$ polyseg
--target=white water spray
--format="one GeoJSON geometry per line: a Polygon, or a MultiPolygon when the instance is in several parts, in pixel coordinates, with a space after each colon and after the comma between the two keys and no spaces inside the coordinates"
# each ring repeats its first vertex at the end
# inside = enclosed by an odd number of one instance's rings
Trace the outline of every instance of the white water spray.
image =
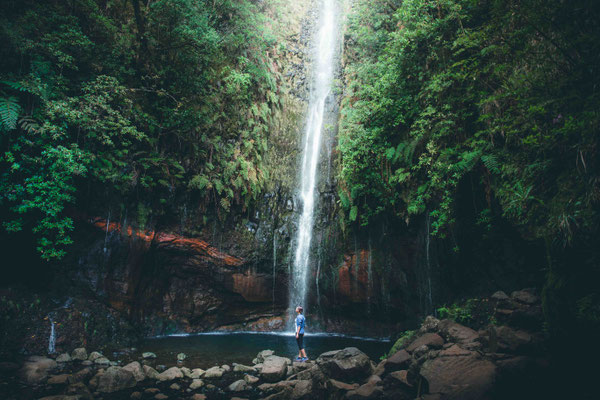
{"type": "Polygon", "coordinates": [[[317,171],[325,113],[326,100],[331,91],[334,69],[335,49],[337,40],[336,13],[334,0],[323,0],[319,21],[319,30],[317,38],[313,86],[311,90],[304,142],[300,189],[300,195],[302,202],[302,209],[295,244],[296,246],[290,285],[290,306],[293,310],[297,305],[305,306],[309,274],[311,241],[313,232],[315,205],[316,200],[315,191],[317,183],[317,171]]]}
{"type": "Polygon", "coordinates": [[[56,352],[55,347],[56,342],[55,323],[50,315],[48,315],[48,318],[51,324],[51,330],[49,338],[48,350],[48,354],[53,354],[56,352]]]}

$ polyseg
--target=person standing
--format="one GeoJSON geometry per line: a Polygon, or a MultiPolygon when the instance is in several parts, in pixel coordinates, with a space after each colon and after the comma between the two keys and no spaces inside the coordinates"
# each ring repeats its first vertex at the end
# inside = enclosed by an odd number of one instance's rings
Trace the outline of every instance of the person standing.
{"type": "Polygon", "coordinates": [[[305,318],[303,314],[303,307],[299,305],[296,309],[297,315],[295,322],[296,326],[296,340],[298,345],[299,351],[298,357],[294,360],[297,361],[303,362],[308,360],[304,347],[303,340],[304,335],[305,331],[305,318]]]}

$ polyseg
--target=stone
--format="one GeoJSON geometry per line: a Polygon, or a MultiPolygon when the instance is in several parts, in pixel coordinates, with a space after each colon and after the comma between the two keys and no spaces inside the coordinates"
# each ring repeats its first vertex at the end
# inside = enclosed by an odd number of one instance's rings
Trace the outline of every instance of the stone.
{"type": "Polygon", "coordinates": [[[57,362],[59,363],[63,363],[72,361],[72,360],[71,356],[67,353],[62,353],[64,354],[60,354],[56,359],[57,362]]]}
{"type": "Polygon", "coordinates": [[[200,379],[193,379],[193,380],[189,387],[191,390],[195,390],[201,388],[203,385],[204,387],[204,382],[200,379]]]}
{"type": "Polygon", "coordinates": [[[101,369],[97,371],[97,372],[90,380],[88,384],[90,387],[91,388],[95,390],[95,388],[97,388],[99,381],[100,377],[104,374],[105,370],[101,369]]]}
{"type": "Polygon", "coordinates": [[[49,371],[57,367],[56,361],[49,358],[37,356],[32,356],[27,360],[19,371],[19,375],[24,382],[30,385],[35,385],[40,383],[47,378],[49,371]]]}
{"type": "Polygon", "coordinates": [[[532,305],[538,302],[539,302],[539,298],[528,290],[521,290],[519,291],[515,291],[511,293],[511,297],[516,301],[523,304],[532,305]]]}
{"type": "Polygon", "coordinates": [[[189,368],[185,367],[181,367],[180,369],[185,377],[188,378],[192,378],[192,372],[189,368]]]}
{"type": "Polygon", "coordinates": [[[170,381],[172,380],[184,378],[184,376],[181,370],[177,367],[171,367],[157,376],[158,380],[163,381],[170,381]]]}
{"type": "Polygon", "coordinates": [[[154,396],[154,399],[159,400],[164,400],[168,399],[168,396],[164,394],[160,393],[159,393],[154,396]]]}
{"type": "Polygon", "coordinates": [[[480,359],[475,354],[467,356],[439,357],[434,359],[425,361],[420,370],[420,375],[427,381],[430,394],[439,394],[443,399],[454,400],[482,400],[491,398],[491,391],[496,375],[496,368],[494,364],[487,360],[480,359]]]}
{"type": "Polygon", "coordinates": [[[231,371],[231,367],[228,365],[222,365],[221,367],[225,372],[229,372],[231,371]]]}
{"type": "Polygon", "coordinates": [[[52,396],[48,396],[38,399],[41,400],[80,400],[80,396],[76,395],[54,395],[52,396]]]}
{"type": "Polygon", "coordinates": [[[444,345],[444,341],[442,337],[435,333],[426,333],[414,340],[406,349],[407,352],[411,353],[421,346],[425,345],[429,348],[440,348],[444,345]]]}
{"type": "Polygon", "coordinates": [[[495,332],[497,340],[498,348],[499,349],[504,352],[509,352],[513,353],[525,350],[532,346],[533,340],[532,335],[527,332],[519,330],[515,330],[507,326],[500,326],[495,328],[495,332]]]}
{"type": "Polygon", "coordinates": [[[228,386],[228,390],[233,392],[237,392],[244,391],[248,389],[248,385],[246,381],[242,379],[234,382],[228,386]]]}
{"type": "Polygon", "coordinates": [[[69,381],[71,383],[83,382],[84,381],[91,377],[93,373],[92,369],[88,367],[86,367],[76,372],[70,376],[69,381]]]}
{"type": "Polygon", "coordinates": [[[282,380],[286,376],[287,370],[287,359],[279,356],[270,355],[264,359],[263,366],[260,373],[261,377],[267,382],[276,382],[282,380]]]}
{"type": "Polygon", "coordinates": [[[131,372],[136,380],[136,382],[140,382],[146,379],[146,375],[143,370],[141,365],[139,362],[135,361],[128,364],[123,367],[123,369],[131,372]]]}
{"type": "Polygon", "coordinates": [[[509,296],[503,291],[496,291],[491,297],[491,299],[496,301],[500,303],[502,303],[506,302],[510,300],[509,296]]]}
{"type": "Polygon", "coordinates": [[[66,394],[71,395],[76,395],[80,396],[80,399],[90,400],[94,398],[87,386],[82,382],[78,382],[73,384],[72,384],[67,388],[66,393],[66,394]]]}
{"type": "Polygon", "coordinates": [[[454,344],[449,347],[441,351],[439,355],[442,357],[452,356],[456,356],[471,355],[473,352],[463,349],[459,346],[455,344],[454,344]]]}
{"type": "Polygon", "coordinates": [[[153,359],[157,358],[156,354],[152,352],[145,352],[142,354],[142,358],[147,359],[153,359]]]}
{"type": "Polygon", "coordinates": [[[191,399],[192,400],[205,400],[207,399],[206,395],[202,394],[194,394],[191,399]]]}
{"type": "Polygon", "coordinates": [[[430,350],[428,346],[426,345],[422,345],[413,350],[413,354],[414,358],[418,359],[424,355],[430,350]]]}
{"type": "Polygon", "coordinates": [[[358,349],[354,347],[351,347],[341,350],[332,351],[321,354],[316,361],[325,375],[331,378],[344,381],[353,381],[362,380],[372,375],[373,368],[369,357],[358,349]]]}
{"type": "Polygon", "coordinates": [[[144,393],[148,395],[154,395],[160,392],[160,389],[156,388],[148,388],[144,390],[144,393]]]}
{"type": "Polygon", "coordinates": [[[236,372],[256,372],[256,368],[254,367],[247,366],[240,364],[238,364],[234,363],[233,371],[236,372]]]}
{"type": "Polygon", "coordinates": [[[372,376],[368,378],[366,383],[374,384],[376,385],[380,385],[383,383],[381,377],[377,375],[372,375],[372,376]]]}
{"type": "Polygon", "coordinates": [[[272,350],[264,350],[260,352],[259,352],[256,358],[256,361],[258,361],[254,364],[258,364],[263,363],[266,357],[274,355],[274,351],[272,350]]]}
{"type": "Polygon", "coordinates": [[[94,360],[94,363],[98,365],[102,365],[106,366],[110,365],[110,360],[105,357],[99,357],[94,360]]]}
{"type": "Polygon", "coordinates": [[[251,385],[257,383],[259,380],[259,378],[252,375],[246,375],[245,374],[244,379],[247,383],[251,385]]]}
{"type": "Polygon", "coordinates": [[[131,393],[130,398],[134,400],[138,400],[142,398],[142,393],[136,391],[131,393]]]}
{"type": "Polygon", "coordinates": [[[70,376],[69,374],[62,374],[58,375],[52,376],[48,379],[47,384],[52,385],[65,385],[68,383],[70,376]]]}
{"type": "Polygon", "coordinates": [[[360,386],[356,383],[350,384],[332,379],[328,379],[327,385],[328,389],[335,391],[333,392],[340,391],[348,391],[357,389],[360,386]]]}
{"type": "Polygon", "coordinates": [[[295,400],[303,400],[315,397],[314,396],[313,391],[313,382],[310,380],[299,380],[294,387],[291,398],[295,400]]]}
{"type": "Polygon", "coordinates": [[[395,371],[391,372],[388,376],[386,376],[385,382],[391,386],[395,386],[399,385],[408,387],[412,387],[412,386],[408,381],[408,371],[406,370],[401,370],[399,371],[395,371]]]}
{"type": "Polygon", "coordinates": [[[150,366],[146,365],[144,365],[143,368],[144,373],[147,378],[150,379],[158,379],[159,373],[155,369],[150,366]]]}
{"type": "Polygon", "coordinates": [[[72,351],[71,356],[72,359],[78,361],[84,361],[88,359],[87,351],[86,349],[82,347],[83,348],[77,348],[72,351]]]}
{"type": "Polygon", "coordinates": [[[205,370],[198,368],[195,369],[193,369],[190,378],[193,379],[198,379],[204,376],[205,370]]]}
{"type": "Polygon", "coordinates": [[[93,365],[93,362],[88,360],[86,360],[82,362],[82,365],[86,366],[90,366],[93,365]]]}
{"type": "Polygon", "coordinates": [[[120,367],[111,366],[99,377],[97,391],[103,393],[111,393],[136,386],[136,381],[133,373],[120,367]]]}
{"type": "Polygon", "coordinates": [[[184,361],[187,357],[188,356],[184,353],[181,353],[177,354],[177,360],[180,361],[184,361]]]}
{"type": "Polygon", "coordinates": [[[181,386],[179,384],[175,383],[172,384],[168,387],[172,390],[178,391],[181,390],[181,386]]]}
{"type": "Polygon", "coordinates": [[[345,399],[352,400],[377,399],[382,396],[383,392],[383,388],[379,386],[372,383],[367,383],[354,390],[350,391],[346,394],[345,399]]]}
{"type": "Polygon", "coordinates": [[[225,371],[220,367],[216,366],[210,368],[205,371],[203,377],[206,379],[212,379],[221,378],[223,375],[225,371]]]}
{"type": "Polygon", "coordinates": [[[156,366],[156,370],[160,372],[164,372],[167,368],[165,365],[161,364],[156,366]]]}
{"type": "Polygon", "coordinates": [[[104,356],[99,352],[93,351],[95,352],[90,353],[88,360],[94,362],[95,360],[100,358],[104,356]]]}
{"type": "Polygon", "coordinates": [[[420,333],[435,332],[437,331],[438,327],[440,321],[436,318],[432,316],[427,316],[423,322],[419,330],[420,333]]]}
{"type": "Polygon", "coordinates": [[[412,358],[410,354],[404,349],[397,352],[385,361],[384,367],[386,371],[397,370],[407,367],[410,362],[412,358]]]}
{"type": "Polygon", "coordinates": [[[441,334],[448,341],[460,343],[465,343],[472,342],[479,339],[479,334],[472,329],[459,324],[453,321],[447,319],[440,322],[438,326],[441,334]]]}

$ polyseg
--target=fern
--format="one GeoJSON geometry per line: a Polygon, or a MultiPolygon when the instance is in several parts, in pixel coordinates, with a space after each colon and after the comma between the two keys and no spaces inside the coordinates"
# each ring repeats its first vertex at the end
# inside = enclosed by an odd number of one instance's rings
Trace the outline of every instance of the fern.
{"type": "Polygon", "coordinates": [[[5,130],[9,131],[15,129],[17,125],[18,118],[21,108],[16,97],[0,97],[0,126],[5,130]]]}
{"type": "Polygon", "coordinates": [[[484,155],[480,158],[485,166],[490,172],[495,174],[500,173],[500,164],[496,156],[492,154],[490,155],[484,155]]]}

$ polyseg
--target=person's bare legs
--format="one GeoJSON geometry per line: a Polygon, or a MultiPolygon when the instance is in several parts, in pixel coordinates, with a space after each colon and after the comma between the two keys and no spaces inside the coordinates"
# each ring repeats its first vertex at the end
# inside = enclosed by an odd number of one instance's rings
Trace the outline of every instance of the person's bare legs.
{"type": "Polygon", "coordinates": [[[305,350],[306,349],[303,349],[299,352],[301,353],[301,357],[306,358],[307,358],[307,356],[305,350]]]}

